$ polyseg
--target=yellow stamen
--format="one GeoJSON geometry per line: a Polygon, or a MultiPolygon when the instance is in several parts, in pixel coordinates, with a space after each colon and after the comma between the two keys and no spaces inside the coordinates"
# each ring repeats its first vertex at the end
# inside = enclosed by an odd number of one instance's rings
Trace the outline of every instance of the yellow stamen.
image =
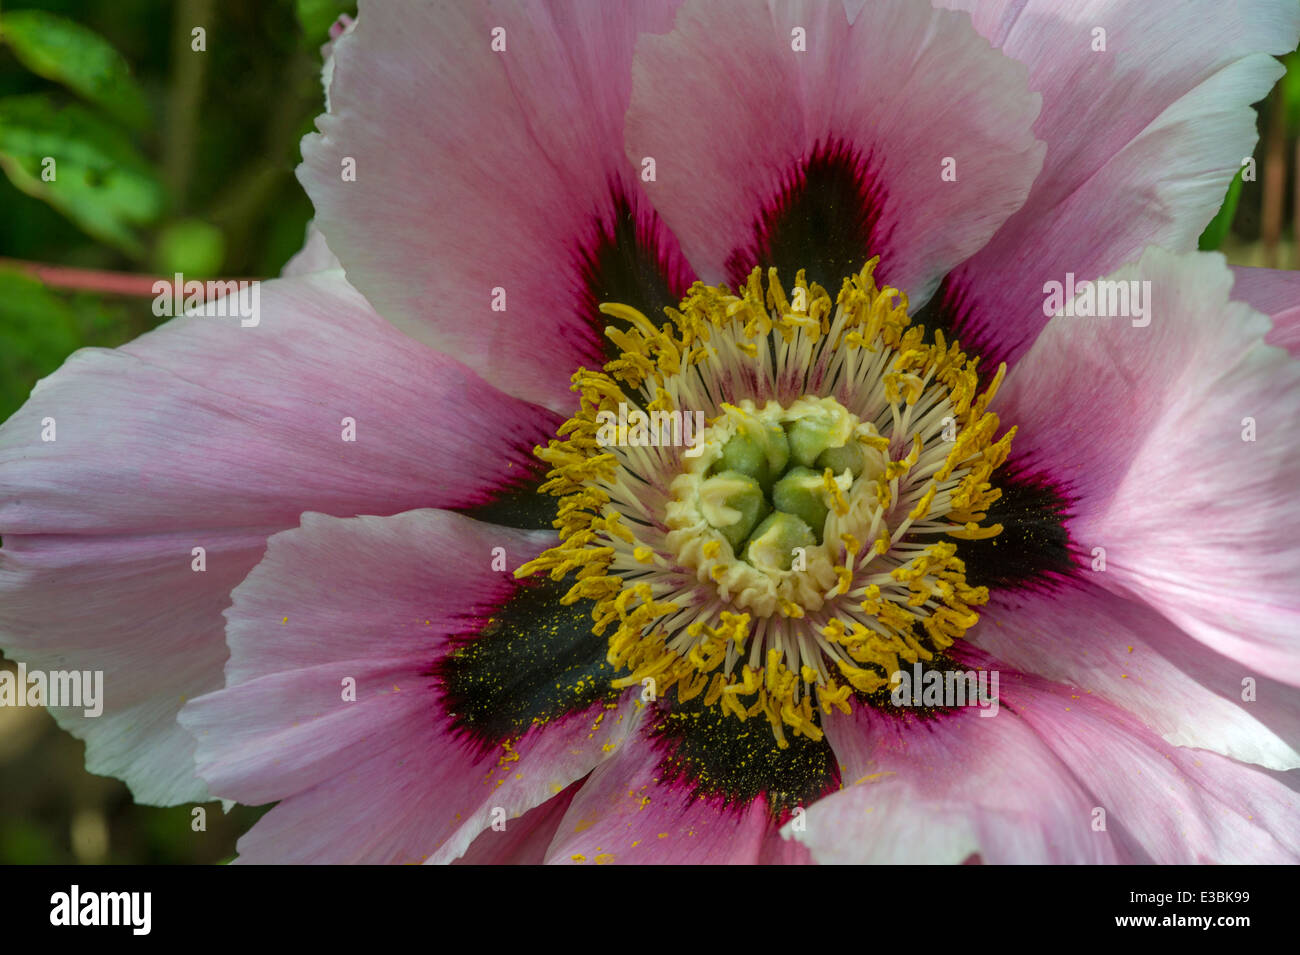
{"type": "Polygon", "coordinates": [[[905,294],[874,284],[874,258],[833,296],[799,272],[788,297],[774,270],[755,269],[737,292],[696,284],[661,326],[630,306],[607,302],[600,311],[625,325],[605,331],[620,353],[600,370],[579,369],[571,378],[580,406],[538,456],[551,467],[542,490],[558,498],[558,544],[515,571],[518,578],[541,572],[572,583],[562,602],[590,601],[594,633],[608,635],[608,662],[622,672],[611,685],[631,689],[653,679],[658,697],[674,690],[681,702],[698,698],[739,720],[766,719],[778,747],[789,746],[788,734],[821,740],[821,715],[850,711],[854,693],[877,694],[902,665],[935,658],[975,624],[988,589],[968,586],[955,542],[994,538],[1002,525],[982,523],[1000,495],[991,475],[1006,459],[1015,428],[999,436],[999,418],[988,410],[1006,371],[1002,365],[981,393],[977,364],[937,330],[927,343],[924,328],[910,325],[905,294]],[[844,463],[846,446],[861,449],[862,468],[813,467],[822,477],[798,500],[821,499],[804,509],[815,540],[784,556],[790,567],[750,564],[742,539],[719,531],[743,518],[741,499],[753,481],[713,480],[707,521],[699,486],[716,475],[724,444],[735,434],[779,433],[806,416],[844,463]],[[627,427],[614,445],[607,441],[609,417],[629,408],[684,423],[697,411],[706,423],[687,456],[681,447],[627,446],[627,427]],[[848,394],[857,406],[811,395],[763,405],[742,396],[723,402],[711,381],[780,381],[787,368],[818,369],[823,394],[848,394]]]}

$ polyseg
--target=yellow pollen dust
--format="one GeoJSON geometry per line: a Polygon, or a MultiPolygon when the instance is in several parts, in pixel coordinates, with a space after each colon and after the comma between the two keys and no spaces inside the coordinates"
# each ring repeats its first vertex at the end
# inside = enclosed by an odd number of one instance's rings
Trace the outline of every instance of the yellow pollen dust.
{"type": "Polygon", "coordinates": [[[755,269],[738,292],[696,284],[661,326],[624,304],[600,306],[622,325],[605,329],[621,353],[600,371],[581,369],[571,379],[581,407],[537,455],[551,467],[542,490],[559,498],[559,543],[515,572],[573,579],[563,602],[592,601],[593,633],[609,636],[608,662],[626,674],[613,682],[656,698],[673,689],[680,703],[698,698],[740,720],[766,720],[778,747],[789,746],[788,733],[820,740],[822,714],[850,712],[856,691],[870,696],[888,687],[892,673],[941,654],[976,623],[988,589],[970,586],[955,541],[997,536],[1002,527],[986,524],[987,510],[1001,495],[990,476],[1006,459],[1015,428],[998,437],[999,417],[987,410],[1006,372],[1002,365],[981,393],[977,364],[937,330],[928,342],[923,327],[911,325],[904,293],[874,284],[875,259],[844,282],[836,299],[800,272],[788,297],[774,270],[755,269]]]}

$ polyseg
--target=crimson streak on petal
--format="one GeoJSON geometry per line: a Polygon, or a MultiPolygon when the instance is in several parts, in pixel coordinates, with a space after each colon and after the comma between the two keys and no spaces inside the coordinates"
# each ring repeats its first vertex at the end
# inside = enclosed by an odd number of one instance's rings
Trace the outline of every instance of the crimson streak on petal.
{"type": "MultiPolygon", "coordinates": [[[[751,245],[733,251],[727,263],[727,277],[733,287],[743,284],[753,266],[776,267],[791,280],[800,269],[806,269],[809,282],[817,282],[834,295],[845,276],[856,274],[866,261],[885,247],[889,237],[879,219],[885,196],[884,186],[874,176],[872,156],[861,154],[842,141],[831,140],[817,145],[802,164],[788,172],[780,194],[769,200],[756,218],[751,245]]],[[[889,262],[882,259],[882,269],[888,269],[889,262]]]]}

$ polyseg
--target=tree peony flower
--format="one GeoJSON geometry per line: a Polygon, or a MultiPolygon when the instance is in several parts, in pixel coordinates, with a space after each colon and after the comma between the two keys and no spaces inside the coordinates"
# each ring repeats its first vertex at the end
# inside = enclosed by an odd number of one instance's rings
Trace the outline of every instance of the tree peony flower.
{"type": "Polygon", "coordinates": [[[1255,142],[1254,112],[1300,32],[1293,0],[1191,0],[807,2],[364,3],[326,66],[329,106],[299,168],[321,232],[282,278],[262,287],[260,321],[180,317],[122,349],[77,352],[0,431],[0,627],[6,652],[34,667],[105,670],[104,715],[55,710],[62,725],[86,740],[88,769],[124,778],[140,802],[278,802],[238,844],[245,862],[945,862],[1294,861],[1300,853],[1297,799],[1279,772],[1300,767],[1297,445],[1291,432],[1300,403],[1300,280],[1189,252],[1255,142]]]}

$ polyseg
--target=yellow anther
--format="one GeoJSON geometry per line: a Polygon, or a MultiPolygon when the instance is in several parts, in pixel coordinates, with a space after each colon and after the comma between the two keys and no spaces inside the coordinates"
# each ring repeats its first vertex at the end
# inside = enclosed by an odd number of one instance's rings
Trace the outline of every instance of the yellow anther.
{"type": "MultiPolygon", "coordinates": [[[[735,292],[696,283],[661,325],[628,304],[604,303],[599,310],[620,323],[604,331],[619,353],[601,368],[581,368],[570,377],[580,408],[536,454],[549,468],[542,490],[560,500],[554,523],[560,542],[515,571],[518,578],[540,573],[569,584],[561,603],[590,602],[593,632],[607,638],[612,687],[639,691],[643,679],[654,678],[657,693],[720,708],[730,718],[766,721],[779,748],[795,737],[822,739],[821,715],[850,711],[855,692],[876,694],[899,667],[940,654],[977,622],[989,590],[968,585],[957,542],[995,537],[1003,528],[986,520],[1001,495],[993,472],[1007,460],[1014,427],[995,440],[1002,424],[989,409],[1006,372],[1002,365],[981,393],[977,363],[937,329],[928,343],[925,330],[910,323],[906,294],[876,284],[874,258],[843,281],[834,297],[800,272],[786,289],[774,269],[754,269],[735,292]],[[803,395],[801,410],[768,412],[758,394],[719,404],[712,376],[722,372],[735,381],[789,381],[790,363],[825,370],[825,394],[850,395],[835,421],[848,423],[822,451],[802,432],[799,465],[821,473],[815,506],[798,516],[816,540],[799,539],[797,561],[780,543],[779,566],[757,579],[743,532],[722,533],[738,510],[682,532],[656,509],[668,487],[674,504],[692,504],[678,495],[677,478],[690,475],[693,459],[661,447],[647,453],[627,443],[635,429],[627,427],[613,446],[601,426],[624,405],[652,413],[708,416],[697,472],[711,475],[736,420],[780,433],[799,415],[824,415],[823,397],[803,395]],[[862,464],[845,469],[844,442],[856,440],[862,464]],[[657,462],[672,463],[681,473],[655,472],[657,462]],[[890,460],[904,440],[912,445],[904,458],[890,460]],[[843,478],[815,461],[835,461],[843,478]],[[752,595],[764,587],[772,588],[760,605],[752,595]]],[[[786,467],[784,445],[769,443],[761,506],[756,522],[772,511],[771,486],[786,467]]]]}

